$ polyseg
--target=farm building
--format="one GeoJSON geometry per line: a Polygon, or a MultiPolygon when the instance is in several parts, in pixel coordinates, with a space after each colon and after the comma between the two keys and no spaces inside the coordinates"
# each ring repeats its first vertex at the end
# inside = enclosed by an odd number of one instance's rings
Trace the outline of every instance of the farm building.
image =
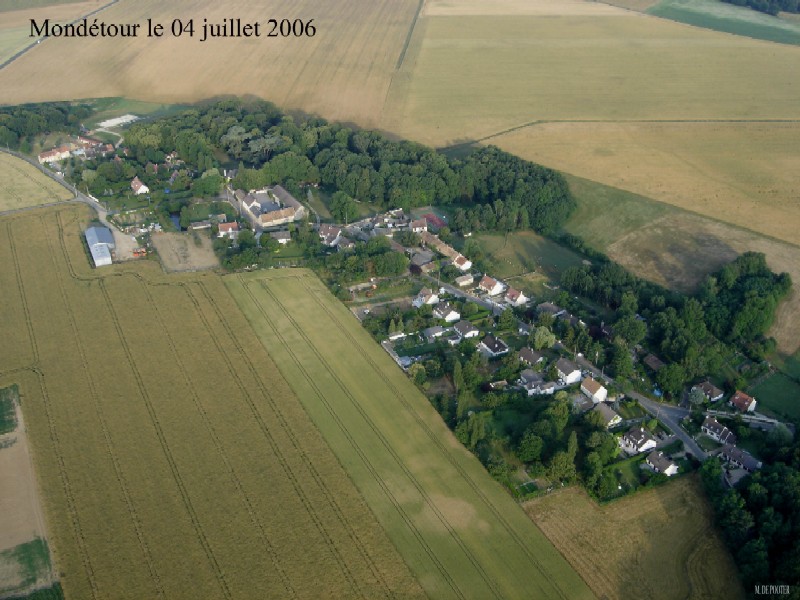
{"type": "Polygon", "coordinates": [[[85,235],[87,242],[95,267],[110,265],[112,264],[111,250],[115,248],[114,238],[110,229],[100,226],[93,226],[85,229],[85,235]]]}

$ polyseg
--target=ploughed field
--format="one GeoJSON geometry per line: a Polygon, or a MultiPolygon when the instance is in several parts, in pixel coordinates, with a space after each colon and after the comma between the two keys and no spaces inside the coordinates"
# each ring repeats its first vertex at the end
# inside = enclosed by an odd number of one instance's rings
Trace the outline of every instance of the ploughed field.
{"type": "Polygon", "coordinates": [[[228,276],[225,283],[290,385],[428,595],[435,598],[590,598],[593,594],[513,500],[486,472],[477,459],[459,444],[423,395],[311,271],[292,269],[228,276]]]}
{"type": "Polygon", "coordinates": [[[90,215],[86,206],[66,205],[0,218],[0,303],[5,311],[0,326],[0,388],[17,382],[43,500],[56,569],[68,599],[143,598],[325,598],[424,597],[423,591],[335,455],[313,423],[216,273],[165,275],[155,263],[135,263],[92,269],[80,234],[90,215]]]}

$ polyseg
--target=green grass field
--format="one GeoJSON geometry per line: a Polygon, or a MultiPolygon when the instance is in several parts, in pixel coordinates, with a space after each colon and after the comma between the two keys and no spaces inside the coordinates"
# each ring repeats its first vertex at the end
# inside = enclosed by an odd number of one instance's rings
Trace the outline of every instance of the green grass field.
{"type": "Polygon", "coordinates": [[[799,45],[800,41],[800,24],[743,7],[736,6],[716,0],[661,0],[658,4],[645,10],[648,14],[673,20],[695,26],[748,37],[781,43],[799,45]]]}
{"type": "Polygon", "coordinates": [[[458,443],[422,394],[310,271],[284,270],[229,276],[224,280],[254,329],[301,401],[430,598],[589,598],[592,593],[500,486],[490,478],[479,462],[458,443]]]}
{"type": "Polygon", "coordinates": [[[747,391],[757,399],[759,410],[765,408],[779,416],[786,417],[800,425],[800,383],[778,372],[747,391]]]}
{"type": "Polygon", "coordinates": [[[48,525],[48,538],[67,599],[104,598],[371,598],[388,596],[423,597],[423,592],[366,503],[253,332],[217,273],[168,275],[150,261],[91,269],[80,233],[91,215],[85,206],[68,205],[3,218],[0,223],[0,304],[5,312],[0,327],[0,388],[17,382],[48,525]]]}
{"type": "Polygon", "coordinates": [[[127,114],[134,114],[140,117],[148,117],[152,118],[164,116],[186,109],[187,105],[148,102],[118,97],[108,97],[95,99],[88,101],[95,111],[87,120],[85,126],[91,128],[96,126],[100,122],[127,114]]]}

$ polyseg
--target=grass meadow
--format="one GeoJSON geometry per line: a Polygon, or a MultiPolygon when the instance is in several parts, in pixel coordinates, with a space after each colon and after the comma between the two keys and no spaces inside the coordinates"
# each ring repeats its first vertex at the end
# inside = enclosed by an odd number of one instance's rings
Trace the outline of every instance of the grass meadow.
{"type": "Polygon", "coordinates": [[[778,373],[767,378],[748,390],[748,392],[757,399],[759,412],[765,408],[781,417],[789,418],[793,422],[800,424],[800,383],[784,374],[778,373]]]}
{"type": "Polygon", "coordinates": [[[216,274],[165,275],[156,264],[147,262],[92,269],[79,234],[90,215],[86,207],[73,205],[23,213],[0,220],[0,299],[5,313],[0,328],[0,387],[17,382],[46,513],[50,543],[66,598],[375,598],[393,592],[402,597],[423,597],[422,591],[353,483],[313,424],[216,274]]]}
{"type": "Polygon", "coordinates": [[[69,191],[49,178],[27,162],[6,153],[0,153],[0,179],[3,183],[3,189],[0,195],[0,212],[23,208],[66,200],[72,197],[69,191]]]}
{"type": "Polygon", "coordinates": [[[430,598],[589,598],[592,593],[507,494],[453,436],[426,399],[345,308],[310,271],[278,270],[225,277],[225,282],[264,345],[269,348],[284,378],[288,381],[430,598]]]}
{"type": "Polygon", "coordinates": [[[524,506],[530,517],[586,581],[594,593],[600,598],[621,599],[644,596],[666,600],[688,598],[745,598],[734,563],[713,526],[711,509],[697,480],[692,477],[682,477],[676,481],[600,506],[580,489],[571,488],[527,502],[524,506]]]}

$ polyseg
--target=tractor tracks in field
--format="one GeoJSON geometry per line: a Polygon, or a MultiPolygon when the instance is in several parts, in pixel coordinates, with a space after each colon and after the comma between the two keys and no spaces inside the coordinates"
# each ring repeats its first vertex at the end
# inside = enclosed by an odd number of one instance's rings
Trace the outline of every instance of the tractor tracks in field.
{"type": "Polygon", "coordinates": [[[80,332],[62,280],[59,274],[60,270],[56,260],[51,236],[46,236],[47,242],[55,273],[55,278],[58,282],[59,292],[69,323],[73,339],[80,355],[81,369],[88,386],[90,396],[101,427],[107,453],[111,461],[116,479],[122,493],[125,504],[130,516],[139,545],[149,573],[159,598],[165,598],[165,593],[148,544],[145,538],[141,519],[136,510],[135,504],[132,499],[129,485],[125,478],[119,459],[115,451],[110,432],[94,379],[89,368],[90,363],[80,338],[80,332]]]}
{"type": "MultiPolygon", "coordinates": [[[[384,481],[382,476],[378,471],[326,397],[311,374],[307,371],[304,365],[251,290],[248,283],[239,279],[243,289],[272,331],[283,345],[317,397],[336,423],[371,475],[394,507],[429,558],[457,597],[462,598],[466,596],[436,555],[410,517],[384,481]]],[[[293,319],[286,308],[263,283],[259,282],[262,290],[275,304],[295,329],[331,376],[377,438],[440,522],[484,580],[487,586],[497,598],[501,597],[493,582],[488,577],[480,564],[474,557],[436,505],[431,500],[419,482],[409,470],[388,441],[333,370],[293,319]]]]}
{"type": "MultiPolygon", "coordinates": [[[[294,450],[325,497],[327,502],[373,575],[383,588],[387,597],[395,597],[391,587],[343,513],[333,493],[306,452],[272,394],[263,384],[258,371],[247,353],[241,345],[221,311],[203,283],[197,283],[205,300],[215,313],[231,342],[244,361],[253,380],[258,383],[273,413],[277,418],[280,428],[288,437],[294,450]]],[[[312,520],[317,520],[313,515],[313,506],[306,496],[305,490],[296,478],[284,455],[265,422],[252,397],[243,386],[239,378],[234,378],[254,418],[302,502],[312,514],[312,520]]],[[[215,344],[231,373],[236,372],[217,338],[214,334],[196,299],[190,291],[191,297],[215,344]]],[[[323,527],[320,532],[325,532],[323,527]]]]}
{"type": "MultiPolygon", "coordinates": [[[[461,476],[476,495],[496,518],[510,536],[518,545],[525,555],[540,571],[547,580],[553,582],[557,581],[540,562],[524,541],[477,484],[429,426],[427,422],[419,415],[409,401],[395,385],[358,341],[348,330],[330,308],[320,299],[318,295],[304,280],[302,284],[306,292],[334,323],[342,334],[379,376],[387,387],[402,404],[406,411],[414,420],[447,461],[461,476]]],[[[562,598],[567,599],[559,587],[553,586],[562,598]]]]}

